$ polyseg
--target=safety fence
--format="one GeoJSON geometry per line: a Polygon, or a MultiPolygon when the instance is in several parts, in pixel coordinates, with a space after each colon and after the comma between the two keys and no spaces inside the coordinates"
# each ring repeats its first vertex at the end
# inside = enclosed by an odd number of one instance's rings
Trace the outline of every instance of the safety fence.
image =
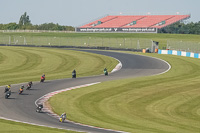
{"type": "Polygon", "coordinates": [[[160,49],[158,50],[158,54],[164,54],[173,55],[182,56],[196,58],[200,58],[200,42],[195,42],[179,41],[169,40],[168,39],[167,44],[166,50],[162,50],[160,49]]]}
{"type": "Polygon", "coordinates": [[[181,51],[189,52],[200,53],[200,42],[194,42],[184,41],[180,41],[168,40],[167,43],[167,47],[166,49],[181,51]]]}
{"type": "Polygon", "coordinates": [[[84,47],[104,47],[109,48],[128,49],[132,49],[139,50],[149,48],[151,48],[153,44],[153,41],[149,39],[145,39],[125,38],[113,38],[89,37],[61,37],[33,36],[11,36],[3,35],[5,36],[0,36],[0,44],[15,45],[27,45],[46,46],[65,46],[84,47]]]}
{"type": "MultiPolygon", "coordinates": [[[[85,47],[95,48],[99,47],[109,49],[120,49],[138,51],[142,51],[142,49],[152,49],[153,46],[155,46],[155,42],[150,39],[124,38],[101,37],[66,37],[60,36],[62,37],[50,36],[29,36],[9,35],[0,35],[0,44],[13,45],[25,45],[46,46],[57,46],[62,47],[60,46],[85,47]]],[[[187,52],[200,53],[200,42],[196,41],[197,42],[192,42],[182,41],[172,40],[168,39],[163,45],[163,41],[159,48],[162,49],[166,49],[180,51],[187,52]]]]}

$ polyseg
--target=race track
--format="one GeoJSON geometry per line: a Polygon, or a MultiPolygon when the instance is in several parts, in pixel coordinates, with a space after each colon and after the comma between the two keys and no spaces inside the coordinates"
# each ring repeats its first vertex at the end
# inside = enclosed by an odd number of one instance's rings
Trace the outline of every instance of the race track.
{"type": "MultiPolygon", "coordinates": [[[[36,109],[35,102],[37,99],[46,94],[53,91],[71,87],[86,84],[97,82],[101,82],[105,81],[121,79],[133,77],[146,76],[158,74],[162,73],[168,70],[170,66],[165,62],[161,60],[149,57],[137,55],[121,53],[104,51],[86,50],[81,50],[83,51],[101,54],[113,57],[121,61],[122,65],[122,69],[119,71],[113,73],[108,76],[98,75],[100,76],[85,77],[74,79],[65,79],[43,82],[45,83],[34,82],[31,91],[25,90],[22,95],[17,94],[21,84],[16,85],[12,85],[12,94],[9,99],[5,99],[3,91],[4,91],[4,86],[0,88],[1,93],[0,98],[0,117],[31,123],[65,129],[71,130],[88,132],[97,133],[101,133],[118,132],[116,131],[112,131],[83,126],[69,122],[59,123],[58,120],[44,113],[36,113],[35,110],[36,109]]],[[[78,77],[78,71],[77,74],[78,77]]],[[[47,78],[48,80],[48,75],[47,78]]]]}

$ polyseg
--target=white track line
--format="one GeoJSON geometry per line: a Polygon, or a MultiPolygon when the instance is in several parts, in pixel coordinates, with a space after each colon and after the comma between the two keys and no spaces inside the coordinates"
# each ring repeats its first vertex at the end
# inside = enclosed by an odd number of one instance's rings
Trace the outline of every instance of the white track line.
{"type": "MultiPolygon", "coordinates": [[[[111,58],[113,58],[119,62],[116,66],[111,72],[112,73],[118,71],[122,68],[122,64],[121,61],[113,57],[111,58]]],[[[111,57],[111,56],[110,55],[110,57],[111,57]]]]}
{"type": "MultiPolygon", "coordinates": [[[[166,61],[162,59],[155,57],[142,55],[138,55],[141,56],[143,56],[156,59],[159,60],[160,60],[166,63],[169,67],[166,71],[156,74],[155,74],[151,76],[160,75],[166,73],[171,69],[171,65],[166,61]]],[[[128,54],[129,54],[129,53],[128,52],[128,54]]]]}

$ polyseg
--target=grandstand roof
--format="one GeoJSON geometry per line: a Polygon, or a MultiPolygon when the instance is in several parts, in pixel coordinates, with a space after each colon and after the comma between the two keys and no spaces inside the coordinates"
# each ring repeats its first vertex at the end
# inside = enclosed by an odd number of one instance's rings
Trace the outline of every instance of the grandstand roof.
{"type": "Polygon", "coordinates": [[[108,16],[102,18],[87,24],[80,27],[81,28],[157,28],[159,29],[167,26],[179,21],[190,18],[190,15],[120,15],[116,16],[112,15],[108,15],[108,16]]]}

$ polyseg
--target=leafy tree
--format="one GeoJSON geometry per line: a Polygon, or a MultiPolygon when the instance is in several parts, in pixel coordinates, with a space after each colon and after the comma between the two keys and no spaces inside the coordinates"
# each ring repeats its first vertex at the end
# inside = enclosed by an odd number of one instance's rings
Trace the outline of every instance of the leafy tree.
{"type": "Polygon", "coordinates": [[[19,25],[15,23],[8,23],[10,24],[5,24],[4,27],[5,30],[15,30],[19,28],[19,25]]]}
{"type": "Polygon", "coordinates": [[[173,24],[158,30],[159,33],[167,33],[182,34],[200,34],[200,22],[192,23],[194,22],[186,23],[182,22],[178,22],[173,24]]]}
{"type": "Polygon", "coordinates": [[[35,26],[37,27],[37,30],[51,30],[66,31],[74,31],[75,30],[74,27],[70,26],[62,26],[57,23],[58,24],[50,23],[45,23],[43,24],[35,26]]]}
{"type": "Polygon", "coordinates": [[[27,25],[31,25],[31,21],[30,21],[29,17],[26,12],[20,17],[19,24],[20,26],[27,25]]]}

